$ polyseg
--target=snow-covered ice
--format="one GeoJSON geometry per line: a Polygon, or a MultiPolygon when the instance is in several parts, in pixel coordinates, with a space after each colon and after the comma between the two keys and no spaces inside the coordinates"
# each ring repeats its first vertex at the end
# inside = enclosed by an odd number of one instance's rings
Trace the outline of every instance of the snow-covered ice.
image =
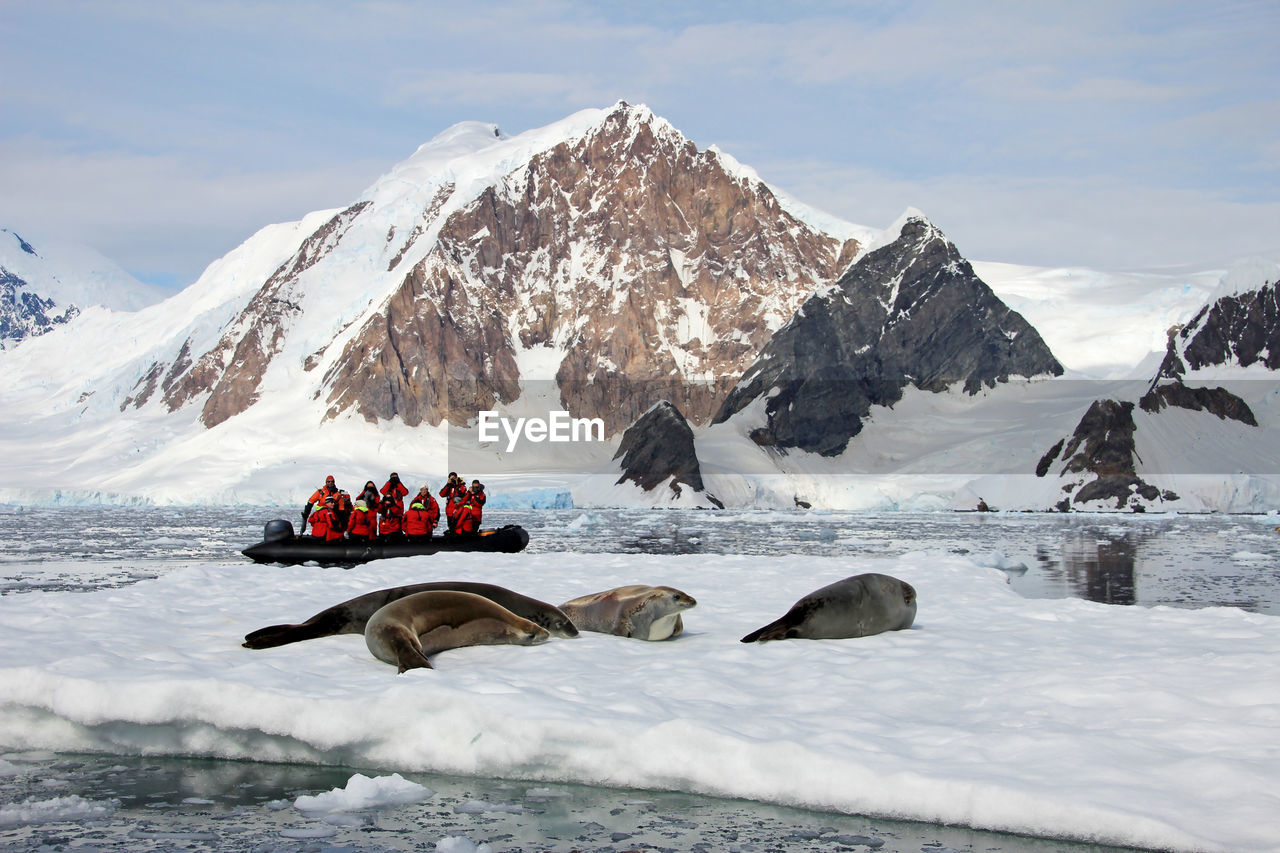
{"type": "Polygon", "coordinates": [[[445,568],[430,558],[384,561],[354,571],[203,562],[115,589],[9,595],[0,599],[0,746],[64,751],[196,755],[379,768],[377,777],[422,770],[535,781],[685,791],[1034,834],[1185,850],[1280,850],[1280,619],[1233,609],[1122,608],[1075,600],[1025,600],[1009,588],[998,555],[920,551],[888,557],[585,554],[453,555],[445,568]],[[370,589],[447,576],[498,583],[554,603],[607,586],[636,582],[675,585],[698,598],[681,638],[656,644],[592,634],[535,647],[477,647],[441,653],[435,667],[399,675],[369,655],[360,636],[338,636],[257,652],[238,645],[244,633],[267,624],[295,620],[370,589]],[[743,645],[737,641],[812,589],[860,571],[883,571],[909,581],[920,593],[919,615],[912,630],[856,640],[743,645]]]}

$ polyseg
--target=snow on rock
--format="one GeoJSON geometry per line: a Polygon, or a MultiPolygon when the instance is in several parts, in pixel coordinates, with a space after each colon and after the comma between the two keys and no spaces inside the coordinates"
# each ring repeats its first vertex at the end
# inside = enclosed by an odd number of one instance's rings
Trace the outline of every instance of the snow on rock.
{"type": "Polygon", "coordinates": [[[33,291],[59,305],[76,305],[82,310],[91,306],[100,306],[118,312],[134,312],[160,301],[167,293],[161,288],[141,282],[95,250],[54,237],[6,228],[0,228],[0,267],[26,281],[33,291]]]}

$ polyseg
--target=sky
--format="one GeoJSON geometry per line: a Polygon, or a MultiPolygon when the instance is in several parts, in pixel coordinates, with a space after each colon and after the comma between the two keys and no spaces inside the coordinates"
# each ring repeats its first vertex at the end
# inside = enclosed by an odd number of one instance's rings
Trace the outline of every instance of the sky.
{"type": "Polygon", "coordinates": [[[382,174],[448,126],[463,120],[494,122],[510,135],[621,100],[646,104],[700,146],[717,145],[790,195],[855,223],[885,228],[908,206],[918,207],[973,260],[1114,270],[1219,268],[1253,254],[1280,255],[1280,9],[1275,2],[844,2],[808,0],[789,2],[567,2],[290,2],[275,0],[158,3],[0,0],[0,226],[91,245],[145,281],[177,289],[263,226],[350,203],[382,174]]]}

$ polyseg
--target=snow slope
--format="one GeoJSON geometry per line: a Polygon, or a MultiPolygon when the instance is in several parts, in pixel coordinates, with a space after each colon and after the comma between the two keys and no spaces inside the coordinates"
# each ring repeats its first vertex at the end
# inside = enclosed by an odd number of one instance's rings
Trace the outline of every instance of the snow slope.
{"type": "Polygon", "coordinates": [[[954,553],[917,553],[885,559],[567,554],[453,555],[448,563],[454,576],[501,584],[552,602],[634,581],[673,585],[698,598],[682,637],[657,644],[592,633],[535,647],[476,647],[437,654],[435,668],[400,675],[368,654],[361,636],[336,636],[258,652],[240,647],[241,635],[260,626],[299,619],[351,596],[435,576],[430,558],[384,561],[354,572],[275,566],[269,583],[240,564],[204,563],[118,589],[0,596],[0,745],[13,748],[189,755],[337,764],[385,772],[416,770],[699,792],[820,808],[1173,850],[1280,851],[1280,619],[1231,609],[1120,608],[1074,600],[1027,600],[1010,590],[1002,573],[954,553]],[[914,628],[857,640],[740,644],[737,639],[785,611],[800,595],[861,570],[887,572],[912,583],[920,595],[914,628]]]}

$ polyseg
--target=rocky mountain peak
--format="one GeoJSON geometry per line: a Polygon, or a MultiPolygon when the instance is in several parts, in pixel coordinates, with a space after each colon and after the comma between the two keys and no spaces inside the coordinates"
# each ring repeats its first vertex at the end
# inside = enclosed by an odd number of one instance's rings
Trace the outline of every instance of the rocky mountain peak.
{"type": "Polygon", "coordinates": [[[1272,267],[1264,271],[1269,276],[1253,286],[1220,296],[1206,305],[1185,325],[1170,336],[1167,352],[1156,380],[1181,378],[1189,372],[1214,367],[1235,366],[1247,368],[1257,364],[1269,370],[1280,370],[1280,293],[1277,282],[1280,277],[1280,271],[1272,267]]]}
{"type": "Polygon", "coordinates": [[[760,444],[837,456],[861,429],[873,406],[893,406],[908,386],[939,393],[958,383],[970,394],[1017,376],[1061,375],[1063,369],[1034,328],[996,296],[943,233],[917,212],[911,211],[890,230],[883,245],[873,245],[832,286],[819,291],[805,301],[788,324],[776,334],[730,394],[714,419],[724,422],[757,399],[765,399],[766,423],[751,435],[760,444]]]}
{"type": "Polygon", "coordinates": [[[768,187],[727,170],[717,153],[701,150],[647,108],[618,103],[585,130],[536,153],[482,189],[473,201],[442,215],[431,249],[408,271],[382,311],[369,318],[323,374],[330,416],[353,410],[370,420],[398,418],[410,423],[468,422],[480,408],[517,399],[522,378],[520,367],[522,352],[553,350],[561,355],[555,376],[564,408],[576,416],[602,417],[611,435],[620,432],[658,399],[670,399],[695,422],[707,421],[734,380],[810,290],[834,276],[843,251],[846,258],[857,248],[818,231],[785,212],[768,187]]]}
{"type": "MultiPolygon", "coordinates": [[[[631,481],[646,491],[651,491],[663,484],[668,484],[674,496],[679,497],[685,487],[697,492],[704,492],[704,485],[694,446],[694,434],[688,422],[676,407],[667,401],[660,401],[654,405],[623,433],[615,458],[621,460],[622,473],[616,483],[631,481]]],[[[712,496],[706,498],[714,505],[721,506],[720,502],[712,496]]]]}
{"type": "Polygon", "coordinates": [[[1224,280],[1225,293],[1205,304],[1189,322],[1170,331],[1165,357],[1140,405],[1146,411],[1157,412],[1169,406],[1212,413],[1221,418],[1239,421],[1250,426],[1258,426],[1255,415],[1246,402],[1225,387],[1206,387],[1192,378],[1197,371],[1230,372],[1246,369],[1280,370],[1280,292],[1277,287],[1280,271],[1273,264],[1234,269],[1224,280]]]}

